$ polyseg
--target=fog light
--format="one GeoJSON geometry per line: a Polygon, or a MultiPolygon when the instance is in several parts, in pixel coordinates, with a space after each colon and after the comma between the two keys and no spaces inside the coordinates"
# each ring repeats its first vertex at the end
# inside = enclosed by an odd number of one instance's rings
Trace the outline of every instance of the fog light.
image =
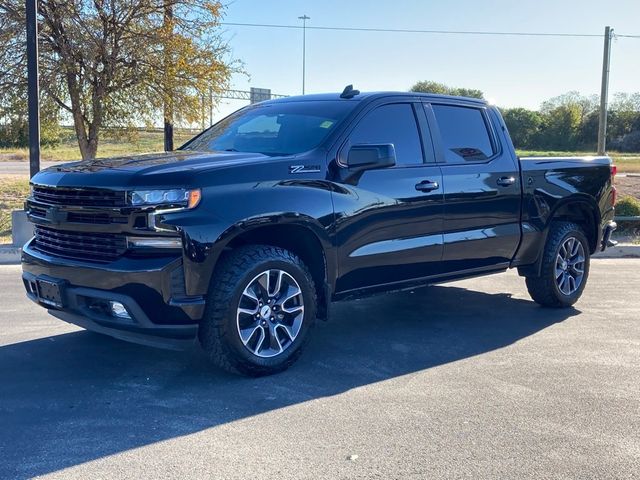
{"type": "Polygon", "coordinates": [[[121,302],[110,301],[109,304],[112,315],[119,318],[128,319],[132,319],[126,308],[121,302]]]}
{"type": "Polygon", "coordinates": [[[179,249],[182,247],[182,243],[181,238],[177,237],[128,237],[127,239],[129,248],[156,248],[179,249]]]}

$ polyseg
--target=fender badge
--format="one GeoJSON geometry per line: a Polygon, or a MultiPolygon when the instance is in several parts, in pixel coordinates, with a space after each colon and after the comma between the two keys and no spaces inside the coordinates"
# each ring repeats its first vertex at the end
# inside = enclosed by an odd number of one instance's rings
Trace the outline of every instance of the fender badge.
{"type": "Polygon", "coordinates": [[[321,170],[319,165],[290,165],[289,168],[289,173],[292,174],[307,173],[320,172],[321,170]]]}

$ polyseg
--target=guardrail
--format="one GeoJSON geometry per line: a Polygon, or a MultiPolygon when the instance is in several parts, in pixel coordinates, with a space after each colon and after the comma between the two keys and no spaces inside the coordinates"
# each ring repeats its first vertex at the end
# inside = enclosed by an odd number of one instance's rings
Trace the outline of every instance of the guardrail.
{"type": "Polygon", "coordinates": [[[615,216],[615,221],[618,222],[640,223],[640,216],[615,216]]]}

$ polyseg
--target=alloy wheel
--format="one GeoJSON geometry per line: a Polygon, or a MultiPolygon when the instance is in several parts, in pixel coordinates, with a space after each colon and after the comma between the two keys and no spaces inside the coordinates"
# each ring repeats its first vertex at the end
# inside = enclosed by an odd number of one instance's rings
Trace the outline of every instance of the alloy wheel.
{"type": "Polygon", "coordinates": [[[252,354],[264,358],[273,357],[280,354],[290,347],[300,332],[304,316],[304,304],[302,291],[297,281],[288,273],[279,269],[269,269],[257,275],[251,280],[242,293],[237,310],[237,325],[238,333],[243,344],[252,354]]]}
{"type": "Polygon", "coordinates": [[[556,258],[555,271],[556,283],[560,292],[567,296],[576,292],[581,286],[584,276],[585,261],[586,259],[584,248],[581,242],[576,237],[569,237],[561,245],[556,258]]]}

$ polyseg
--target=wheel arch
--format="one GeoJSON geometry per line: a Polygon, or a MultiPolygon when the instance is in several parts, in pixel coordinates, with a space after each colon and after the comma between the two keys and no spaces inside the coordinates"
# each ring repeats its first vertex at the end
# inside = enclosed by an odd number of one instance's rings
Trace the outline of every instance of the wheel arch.
{"type": "Polygon", "coordinates": [[[320,226],[297,222],[287,222],[268,225],[259,222],[248,227],[235,229],[234,234],[227,236],[224,249],[227,252],[244,245],[268,245],[283,248],[293,253],[301,259],[309,269],[314,281],[318,301],[317,316],[321,319],[328,319],[328,306],[331,296],[331,289],[330,285],[332,268],[329,258],[329,243],[328,238],[322,238],[322,234],[318,230],[320,226]]]}
{"type": "Polygon", "coordinates": [[[518,270],[521,276],[536,276],[540,274],[544,249],[552,223],[558,221],[568,221],[579,225],[583,231],[589,243],[589,250],[590,254],[597,252],[600,227],[600,212],[594,199],[588,195],[576,194],[565,198],[561,200],[555,205],[548,215],[542,231],[541,239],[537,254],[536,261],[530,265],[519,266],[518,270]]]}
{"type": "Polygon", "coordinates": [[[594,199],[586,195],[574,195],[560,202],[555,206],[550,215],[545,228],[545,243],[552,221],[568,221],[579,225],[582,229],[589,242],[590,251],[591,255],[597,251],[600,220],[600,213],[597,205],[594,199]]]}

